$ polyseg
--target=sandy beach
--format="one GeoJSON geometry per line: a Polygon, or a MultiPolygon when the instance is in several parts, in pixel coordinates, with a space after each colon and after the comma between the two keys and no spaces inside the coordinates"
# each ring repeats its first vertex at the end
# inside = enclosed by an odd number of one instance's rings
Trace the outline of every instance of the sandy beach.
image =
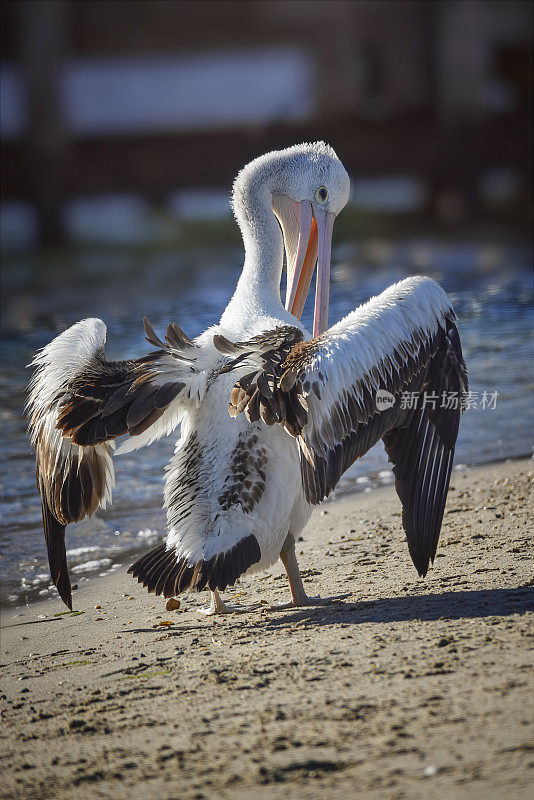
{"type": "MultiPolygon", "coordinates": [[[[308,593],[325,595],[350,592],[350,598],[332,606],[207,618],[197,612],[208,601],[208,594],[184,596],[179,611],[165,611],[165,601],[148,594],[123,570],[108,578],[85,582],[74,595],[75,614],[68,614],[59,599],[5,611],[2,621],[2,796],[6,798],[156,798],[160,800],[216,798],[333,798],[478,798],[530,798],[534,773],[532,649],[534,600],[531,539],[533,504],[531,461],[525,460],[454,472],[436,562],[425,580],[419,580],[410,561],[401,526],[400,507],[392,486],[317,508],[297,550],[308,593]]],[[[283,568],[277,565],[266,573],[246,578],[224,597],[229,600],[278,602],[290,598],[283,568]]]]}

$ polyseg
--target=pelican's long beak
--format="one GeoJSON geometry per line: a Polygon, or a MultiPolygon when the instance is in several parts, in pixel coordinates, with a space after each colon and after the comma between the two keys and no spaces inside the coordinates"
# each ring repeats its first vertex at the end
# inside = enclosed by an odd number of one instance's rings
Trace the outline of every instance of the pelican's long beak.
{"type": "Polygon", "coordinates": [[[318,247],[316,287],[313,333],[314,337],[321,335],[328,327],[329,290],[332,233],[335,215],[322,209],[315,209],[315,219],[317,227],[318,247]]]}
{"type": "Polygon", "coordinates": [[[287,284],[285,308],[299,319],[301,318],[316,262],[317,264],[316,293],[313,335],[318,336],[328,328],[329,284],[332,232],[335,215],[322,209],[313,209],[310,201],[295,202],[285,195],[273,196],[273,210],[280,222],[283,232],[287,263],[287,284]]]}

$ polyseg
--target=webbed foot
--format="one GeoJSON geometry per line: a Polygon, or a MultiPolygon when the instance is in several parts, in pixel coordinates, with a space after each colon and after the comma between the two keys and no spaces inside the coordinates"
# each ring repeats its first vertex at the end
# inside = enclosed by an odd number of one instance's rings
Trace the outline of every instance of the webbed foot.
{"type": "Polygon", "coordinates": [[[198,612],[207,616],[230,614],[234,613],[239,614],[243,614],[258,610],[260,608],[264,608],[263,604],[259,603],[245,604],[236,604],[232,605],[224,603],[216,589],[212,592],[210,606],[205,609],[199,609],[198,612]]]}

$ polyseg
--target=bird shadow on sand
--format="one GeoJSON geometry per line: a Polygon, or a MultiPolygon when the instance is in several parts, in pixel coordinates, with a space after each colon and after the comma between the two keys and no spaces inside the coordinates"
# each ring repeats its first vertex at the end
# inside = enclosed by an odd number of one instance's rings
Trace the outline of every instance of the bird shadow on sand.
{"type": "Polygon", "coordinates": [[[2,624],[2,629],[6,629],[11,628],[23,626],[39,624],[53,622],[59,622],[61,619],[61,617],[53,617],[45,619],[32,619],[25,621],[7,624],[2,624]]]}
{"type": "Polygon", "coordinates": [[[317,625],[329,625],[375,623],[387,623],[407,621],[417,621],[454,620],[495,616],[508,616],[534,610],[534,588],[527,586],[512,588],[450,592],[438,594],[413,595],[358,602],[341,602],[336,605],[300,608],[287,612],[281,612],[266,622],[269,627],[282,628],[304,620],[317,625]]]}

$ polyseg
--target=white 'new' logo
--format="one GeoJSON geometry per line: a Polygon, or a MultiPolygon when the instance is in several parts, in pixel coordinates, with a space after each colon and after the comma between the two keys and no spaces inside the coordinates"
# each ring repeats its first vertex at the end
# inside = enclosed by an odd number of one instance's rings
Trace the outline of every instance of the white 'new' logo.
{"type": "Polygon", "coordinates": [[[394,395],[384,389],[378,389],[376,396],[376,406],[379,411],[382,411],[393,406],[395,402],[394,395]]]}

